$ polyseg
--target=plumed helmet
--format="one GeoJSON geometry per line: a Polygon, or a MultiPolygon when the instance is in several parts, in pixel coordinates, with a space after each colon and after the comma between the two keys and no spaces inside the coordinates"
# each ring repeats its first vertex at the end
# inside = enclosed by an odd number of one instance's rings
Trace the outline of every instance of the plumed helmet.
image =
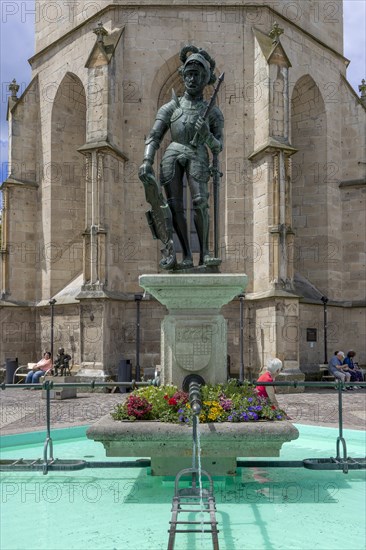
{"type": "Polygon", "coordinates": [[[217,78],[214,73],[215,67],[215,62],[208,53],[204,50],[192,45],[188,45],[183,47],[180,53],[180,59],[183,64],[179,69],[180,74],[183,75],[186,68],[189,64],[200,64],[204,68],[206,75],[206,80],[205,84],[213,84],[217,78]],[[190,51],[191,55],[187,56],[190,51]]]}
{"type": "Polygon", "coordinates": [[[58,349],[58,353],[61,354],[65,353],[64,352],[64,348],[62,347],[61,347],[58,349]]]}

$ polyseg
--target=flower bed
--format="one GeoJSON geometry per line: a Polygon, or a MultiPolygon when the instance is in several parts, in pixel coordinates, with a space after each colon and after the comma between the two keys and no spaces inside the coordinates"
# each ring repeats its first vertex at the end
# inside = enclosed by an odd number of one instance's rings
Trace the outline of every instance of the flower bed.
{"type": "MultiPolygon", "coordinates": [[[[192,465],[192,424],[193,414],[188,402],[188,394],[171,385],[158,387],[151,386],[136,390],[130,394],[124,402],[116,406],[114,412],[101,419],[88,429],[87,434],[89,438],[103,443],[108,457],[151,457],[151,475],[171,476],[192,465]]],[[[284,411],[275,408],[269,402],[258,397],[253,386],[248,383],[239,386],[236,380],[231,380],[226,383],[213,386],[207,385],[202,387],[202,410],[199,417],[202,467],[214,475],[235,475],[237,457],[278,457],[283,443],[298,438],[298,430],[287,421],[284,411]]]]}
{"type": "MultiPolygon", "coordinates": [[[[200,423],[225,422],[256,422],[262,420],[280,421],[286,418],[284,411],[273,406],[268,400],[258,397],[254,387],[247,382],[242,385],[238,385],[237,381],[233,379],[224,384],[201,386],[202,400],[202,410],[199,417],[200,423]]],[[[150,386],[133,391],[124,403],[117,405],[112,415],[114,420],[153,420],[171,423],[191,424],[193,415],[188,400],[188,393],[178,390],[176,386],[170,385],[158,387],[150,386]]]]}

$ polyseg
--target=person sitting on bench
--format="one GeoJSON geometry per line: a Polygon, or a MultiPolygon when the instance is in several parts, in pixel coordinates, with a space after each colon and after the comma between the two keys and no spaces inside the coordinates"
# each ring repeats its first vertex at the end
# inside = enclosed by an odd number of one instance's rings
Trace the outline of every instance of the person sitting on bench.
{"type": "MultiPolygon", "coordinates": [[[[351,350],[347,352],[347,356],[344,358],[343,365],[343,372],[348,371],[351,377],[351,382],[363,382],[363,374],[357,363],[356,364],[353,360],[356,354],[355,351],[351,350]]],[[[352,386],[356,389],[360,389],[360,386],[352,386]]]]}
{"type": "Polygon", "coordinates": [[[32,384],[39,383],[39,379],[45,374],[45,372],[52,368],[52,361],[50,352],[45,352],[43,357],[32,369],[27,375],[25,381],[26,384],[32,384]]]}
{"type": "MultiPolygon", "coordinates": [[[[343,362],[345,355],[343,351],[337,351],[330,361],[329,360],[328,369],[329,373],[342,382],[342,391],[346,390],[344,383],[349,382],[351,378],[350,373],[343,370],[343,362]]],[[[347,389],[353,389],[353,387],[348,387],[347,389]]]]}
{"type": "Polygon", "coordinates": [[[65,374],[70,374],[69,360],[70,361],[71,360],[71,356],[67,354],[65,354],[65,350],[62,347],[58,349],[58,353],[54,364],[55,376],[58,376],[58,369],[60,369],[60,375],[63,376],[65,370],[65,374]]]}

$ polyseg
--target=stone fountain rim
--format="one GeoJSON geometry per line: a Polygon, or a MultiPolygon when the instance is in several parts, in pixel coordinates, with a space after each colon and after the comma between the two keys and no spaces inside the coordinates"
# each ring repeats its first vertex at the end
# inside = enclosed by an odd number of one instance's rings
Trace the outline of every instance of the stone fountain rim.
{"type": "Polygon", "coordinates": [[[173,275],[165,273],[161,274],[143,274],[139,276],[139,282],[140,286],[144,286],[140,283],[156,286],[160,286],[162,284],[167,287],[176,287],[181,285],[178,284],[181,280],[182,287],[186,288],[187,280],[191,280],[193,282],[193,286],[202,287],[207,286],[208,281],[211,290],[217,280],[217,287],[238,287],[242,288],[244,283],[246,284],[248,278],[246,274],[227,274],[223,273],[215,274],[201,274],[197,275],[193,274],[175,274],[173,275]]]}
{"type": "MultiPolygon", "coordinates": [[[[157,436],[161,437],[164,434],[172,437],[176,436],[183,440],[192,440],[192,426],[185,424],[180,424],[164,422],[153,420],[141,421],[115,420],[108,414],[89,427],[87,431],[87,437],[92,439],[96,436],[102,437],[105,440],[114,440],[119,437],[125,438],[130,437],[136,439],[152,440],[157,436]]],[[[271,420],[262,420],[264,421],[242,422],[236,422],[208,423],[200,424],[200,435],[201,439],[219,439],[223,441],[246,436],[251,437],[255,435],[259,437],[265,435],[274,438],[279,437],[283,438],[287,434],[290,440],[298,439],[299,435],[297,428],[290,422],[286,420],[277,421],[271,420]]]]}

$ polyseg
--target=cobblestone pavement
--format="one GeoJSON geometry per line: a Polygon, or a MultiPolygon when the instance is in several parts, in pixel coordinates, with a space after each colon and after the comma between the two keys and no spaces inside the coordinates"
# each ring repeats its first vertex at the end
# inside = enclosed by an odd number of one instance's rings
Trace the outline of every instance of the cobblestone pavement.
{"type": "MultiPolygon", "coordinates": [[[[44,429],[46,424],[46,402],[40,390],[31,391],[20,388],[0,390],[0,426],[2,435],[11,434],[44,429]]],[[[78,393],[77,398],[60,400],[51,399],[51,429],[91,424],[101,417],[112,411],[115,405],[124,399],[124,395],[119,393],[78,393]]],[[[338,427],[338,392],[333,389],[318,389],[304,393],[290,394],[281,394],[277,396],[280,406],[285,409],[294,423],[333,427],[338,427]]],[[[366,389],[342,392],[343,424],[344,428],[364,430],[366,421],[366,389]]]]}

